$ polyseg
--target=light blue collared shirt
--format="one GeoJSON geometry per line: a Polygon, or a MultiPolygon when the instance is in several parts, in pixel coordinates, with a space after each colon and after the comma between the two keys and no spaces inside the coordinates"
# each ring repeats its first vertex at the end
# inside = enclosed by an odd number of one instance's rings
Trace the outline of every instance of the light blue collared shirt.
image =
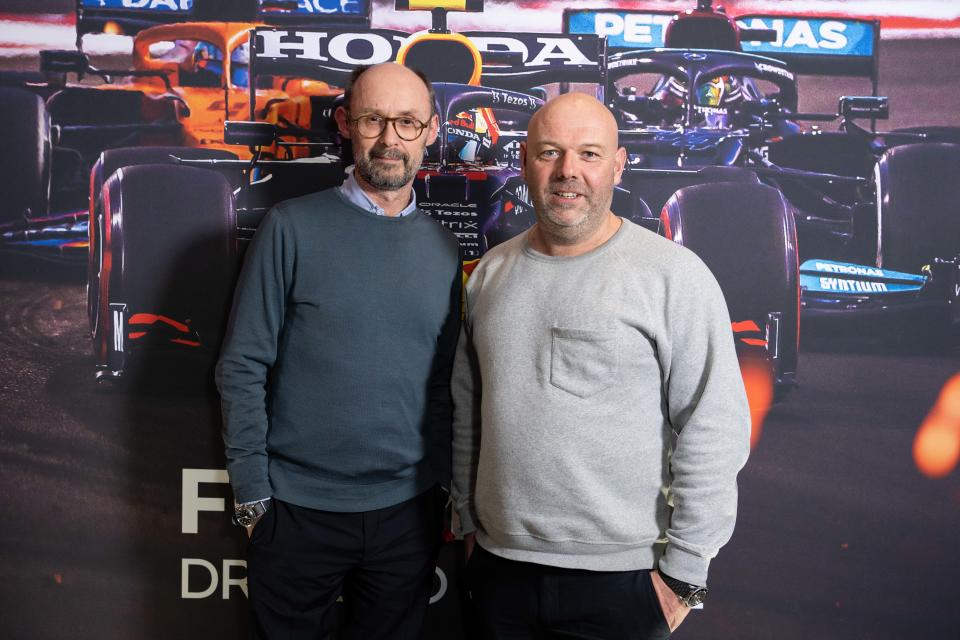
{"type": "MultiPolygon", "coordinates": [[[[350,202],[365,210],[380,216],[385,216],[387,215],[384,209],[372,201],[359,185],[354,174],[354,164],[346,169],[347,177],[343,183],[339,188],[340,194],[350,202]]],[[[399,212],[398,216],[406,216],[413,212],[416,208],[416,195],[414,191],[411,191],[411,201],[404,209],[399,212]]]]}

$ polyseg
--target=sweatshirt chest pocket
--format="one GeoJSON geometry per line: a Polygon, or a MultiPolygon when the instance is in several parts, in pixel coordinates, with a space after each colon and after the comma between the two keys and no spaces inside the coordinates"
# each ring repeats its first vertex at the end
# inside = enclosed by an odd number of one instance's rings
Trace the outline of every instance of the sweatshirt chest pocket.
{"type": "Polygon", "coordinates": [[[604,388],[615,378],[619,368],[619,340],[616,330],[593,330],[552,328],[550,383],[554,386],[580,398],[586,398],[595,394],[604,388]]]}

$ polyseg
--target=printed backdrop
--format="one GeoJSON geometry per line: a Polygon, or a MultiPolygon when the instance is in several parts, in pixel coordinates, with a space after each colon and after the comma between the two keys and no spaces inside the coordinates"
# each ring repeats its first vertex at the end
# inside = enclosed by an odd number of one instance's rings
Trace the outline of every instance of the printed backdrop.
{"type": "MultiPolygon", "coordinates": [[[[187,362],[134,389],[96,382],[87,303],[86,244],[56,240],[58,251],[0,252],[0,502],[7,517],[0,531],[0,633],[11,638],[241,638],[246,629],[244,535],[229,523],[230,492],[224,466],[218,404],[209,379],[187,362]]],[[[945,638],[960,635],[960,613],[950,602],[950,586],[960,581],[960,476],[955,468],[960,454],[960,359],[953,343],[915,341],[921,325],[892,329],[859,321],[815,332],[803,330],[796,388],[772,405],[757,407],[752,456],[741,476],[740,516],[735,537],[712,564],[709,601],[676,632],[676,638],[945,638]]],[[[929,124],[960,126],[960,73],[950,61],[960,59],[958,12],[952,2],[786,2],[746,1],[725,3],[733,14],[807,11],[780,26],[779,46],[837,47],[846,36],[812,15],[882,19],[879,92],[890,97],[890,128],[929,124]]],[[[563,8],[603,9],[611,15],[602,23],[610,43],[660,37],[663,20],[637,21],[614,11],[633,2],[488,3],[485,12],[449,16],[454,30],[561,32],[563,8]]],[[[0,71],[36,72],[40,49],[72,49],[77,34],[70,1],[8,2],[0,12],[0,71]]],[[[459,587],[460,542],[445,545],[435,578],[428,637],[462,638],[470,628],[459,587]]],[[[801,77],[800,110],[834,111],[839,95],[870,93],[870,82],[861,77],[801,77]]],[[[132,38],[115,32],[84,37],[95,65],[113,69],[131,64],[132,38]]],[[[2,215],[4,239],[82,237],[83,213],[68,221],[61,218],[22,231],[2,215]]],[[[429,26],[428,13],[398,11],[379,1],[372,6],[371,26],[408,32],[429,26]]],[[[109,7],[191,6],[189,1],[111,0],[109,7]]],[[[691,2],[652,1],[642,8],[669,12],[691,8],[691,2]]],[[[0,73],[0,86],[43,79],[0,73]]],[[[19,155],[0,162],[0,170],[16,176],[19,155]]],[[[21,134],[7,123],[0,144],[12,144],[21,134]]],[[[329,2],[300,3],[319,11],[329,2]]],[[[470,229],[448,224],[466,238],[470,229]]]]}

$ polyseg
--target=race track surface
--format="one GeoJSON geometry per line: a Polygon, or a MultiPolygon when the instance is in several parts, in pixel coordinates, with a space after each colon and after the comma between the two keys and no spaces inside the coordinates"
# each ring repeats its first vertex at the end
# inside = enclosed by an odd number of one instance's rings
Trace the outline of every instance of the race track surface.
{"type": "MultiPolygon", "coordinates": [[[[222,458],[216,400],[208,394],[125,394],[95,385],[87,333],[83,277],[7,257],[0,260],[0,504],[6,517],[0,535],[0,618],[8,638],[240,638],[245,603],[234,586],[229,598],[181,599],[181,558],[204,558],[221,569],[221,560],[243,558],[243,542],[221,512],[199,514],[200,534],[181,534],[181,466],[206,468],[222,458]]],[[[712,565],[706,610],[693,613],[673,637],[680,639],[884,639],[960,637],[960,609],[953,604],[953,587],[960,582],[960,469],[937,481],[925,478],[912,459],[913,437],[944,383],[960,370],[960,353],[955,348],[921,352],[877,344],[848,349],[829,342],[805,340],[797,388],[770,411],[759,442],[741,476],[739,522],[733,538],[712,565]]],[[[947,61],[960,59],[960,41],[884,42],[880,92],[891,96],[892,126],[960,123],[960,69],[947,61]]],[[[838,94],[870,91],[856,80],[804,80],[802,109],[834,109],[838,94]]],[[[202,495],[230,499],[225,486],[205,485],[202,495]]]]}

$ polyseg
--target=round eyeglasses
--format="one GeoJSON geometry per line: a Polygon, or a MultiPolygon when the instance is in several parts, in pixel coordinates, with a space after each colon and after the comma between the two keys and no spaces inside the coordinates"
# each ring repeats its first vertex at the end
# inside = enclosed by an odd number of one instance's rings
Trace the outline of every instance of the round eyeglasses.
{"type": "Polygon", "coordinates": [[[424,130],[429,125],[411,116],[386,117],[378,114],[366,114],[349,121],[355,124],[360,135],[366,138],[376,138],[382,135],[388,123],[392,124],[395,132],[403,141],[413,141],[419,138],[424,130]]]}

